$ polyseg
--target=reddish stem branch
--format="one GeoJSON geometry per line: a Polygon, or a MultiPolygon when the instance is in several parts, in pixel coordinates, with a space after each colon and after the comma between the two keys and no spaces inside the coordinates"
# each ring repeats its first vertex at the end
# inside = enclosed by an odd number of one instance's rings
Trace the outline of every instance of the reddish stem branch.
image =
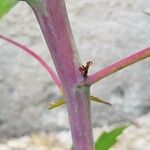
{"type": "Polygon", "coordinates": [[[122,69],[137,62],[149,57],[150,57],[150,48],[147,48],[143,50],[134,54],[119,61],[99,71],[89,76],[85,81],[81,82],[79,86],[87,85],[91,85],[108,76],[109,75],[122,69]]]}
{"type": "Polygon", "coordinates": [[[37,54],[35,52],[24,45],[23,45],[18,42],[11,39],[0,34],[0,38],[14,45],[19,48],[19,49],[24,51],[26,52],[33,57],[44,67],[51,77],[52,77],[59,88],[61,91],[62,89],[61,83],[60,81],[56,74],[54,72],[46,62],[37,54]]]}

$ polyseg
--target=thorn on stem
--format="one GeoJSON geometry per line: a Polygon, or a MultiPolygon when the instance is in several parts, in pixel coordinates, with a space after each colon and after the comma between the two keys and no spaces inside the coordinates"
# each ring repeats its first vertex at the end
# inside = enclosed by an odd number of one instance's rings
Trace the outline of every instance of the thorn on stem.
{"type": "Polygon", "coordinates": [[[86,78],[88,73],[89,67],[94,63],[91,61],[89,61],[85,64],[87,65],[82,65],[79,69],[79,70],[84,78],[86,78]]]}
{"type": "MultiPolygon", "coordinates": [[[[58,99],[57,101],[53,102],[52,101],[49,105],[49,110],[63,105],[66,103],[64,99],[58,99]]],[[[100,103],[102,103],[107,105],[112,106],[111,103],[104,101],[94,96],[90,96],[90,99],[93,101],[100,103]]]]}
{"type": "Polygon", "coordinates": [[[100,99],[94,96],[90,96],[90,99],[99,103],[102,103],[107,105],[112,106],[112,104],[103,100],[100,99]]]}
{"type": "Polygon", "coordinates": [[[52,101],[49,105],[49,110],[60,106],[64,104],[65,104],[65,100],[63,99],[58,99],[57,101],[53,102],[52,101]]]}

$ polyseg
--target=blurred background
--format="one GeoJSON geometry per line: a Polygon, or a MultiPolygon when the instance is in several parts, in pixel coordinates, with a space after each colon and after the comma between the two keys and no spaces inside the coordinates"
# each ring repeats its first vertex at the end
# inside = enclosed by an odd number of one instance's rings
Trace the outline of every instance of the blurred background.
{"type": "MultiPolygon", "coordinates": [[[[0,150],[28,150],[37,149],[43,146],[40,150],[45,150],[49,149],[54,150],[68,150],[72,142],[71,141],[69,127],[68,118],[65,106],[48,111],[48,106],[49,102],[61,97],[61,93],[52,79],[39,63],[35,61],[32,57],[13,46],[1,40],[0,41],[0,150]],[[35,149],[34,145],[38,145],[35,149]]],[[[128,0],[124,1],[114,0],[66,0],[67,9],[72,29],[83,65],[88,61],[94,61],[89,73],[93,73],[118,60],[133,53],[150,46],[150,17],[143,12],[150,12],[150,0],[128,0]]],[[[150,150],[150,62],[150,58],[142,61],[102,80],[92,87],[91,94],[110,102],[112,107],[106,106],[102,104],[92,103],[92,118],[95,138],[103,130],[108,129],[117,124],[131,123],[132,125],[120,141],[121,149],[123,150],[150,150]],[[134,135],[128,136],[131,132],[134,135]],[[143,143],[145,146],[143,149],[143,143]]],[[[55,70],[52,60],[34,15],[32,11],[26,3],[20,1],[0,22],[0,33],[22,43],[31,48],[50,64],[51,67],[55,70]]],[[[113,149],[118,150],[120,149],[118,145],[113,149]]]]}

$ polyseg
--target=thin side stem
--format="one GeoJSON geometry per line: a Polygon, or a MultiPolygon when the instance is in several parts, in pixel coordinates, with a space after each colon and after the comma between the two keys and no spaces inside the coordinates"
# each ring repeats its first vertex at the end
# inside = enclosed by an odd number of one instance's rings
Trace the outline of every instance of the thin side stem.
{"type": "Polygon", "coordinates": [[[86,80],[81,82],[79,85],[80,86],[87,85],[91,85],[106,77],[111,74],[120,70],[135,63],[144,59],[150,57],[150,48],[147,48],[143,50],[134,54],[119,61],[105,68],[104,69],[97,72],[89,76],[86,80]]]}
{"type": "Polygon", "coordinates": [[[56,74],[54,72],[46,62],[37,54],[32,50],[24,45],[19,43],[19,42],[13,40],[0,34],[0,38],[17,47],[21,50],[25,51],[27,53],[38,61],[46,70],[53,79],[60,90],[62,90],[61,82],[60,81],[56,74]]]}

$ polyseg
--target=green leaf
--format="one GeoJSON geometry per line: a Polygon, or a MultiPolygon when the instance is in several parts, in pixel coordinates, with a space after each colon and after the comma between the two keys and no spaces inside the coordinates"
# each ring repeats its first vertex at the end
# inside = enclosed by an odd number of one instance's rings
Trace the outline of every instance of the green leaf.
{"type": "Polygon", "coordinates": [[[122,135],[123,130],[128,126],[122,126],[124,127],[119,127],[112,130],[108,132],[103,132],[98,139],[95,144],[95,146],[96,150],[109,150],[109,148],[117,142],[117,138],[121,133],[122,135]]]}
{"type": "Polygon", "coordinates": [[[17,2],[17,0],[0,0],[0,20],[6,13],[7,15],[7,13],[17,2]]]}

